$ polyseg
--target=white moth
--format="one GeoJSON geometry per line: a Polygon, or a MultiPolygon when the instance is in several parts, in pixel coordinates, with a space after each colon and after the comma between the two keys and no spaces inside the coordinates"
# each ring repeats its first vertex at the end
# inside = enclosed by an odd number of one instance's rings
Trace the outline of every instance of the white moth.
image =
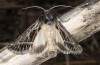
{"type": "Polygon", "coordinates": [[[49,51],[52,51],[56,53],[59,51],[65,54],[78,54],[82,52],[82,48],[75,40],[72,36],[61,23],[61,21],[58,21],[56,16],[53,15],[49,12],[53,9],[60,6],[64,7],[68,7],[69,6],[59,5],[54,7],[53,7],[48,10],[45,10],[45,9],[41,7],[35,6],[24,8],[22,9],[27,9],[35,7],[39,8],[44,10],[44,13],[39,17],[37,21],[33,24],[20,36],[19,37],[15,42],[15,44],[10,44],[12,45],[7,46],[8,50],[9,50],[17,54],[23,54],[27,53],[39,55],[42,55],[49,51]]]}

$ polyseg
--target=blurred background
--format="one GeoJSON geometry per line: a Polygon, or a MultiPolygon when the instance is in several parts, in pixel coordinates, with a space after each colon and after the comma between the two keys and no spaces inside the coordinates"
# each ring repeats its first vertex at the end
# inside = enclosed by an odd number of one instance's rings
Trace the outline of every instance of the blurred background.
{"type": "MultiPolygon", "coordinates": [[[[86,0],[0,0],[0,43],[1,43],[3,44],[0,44],[0,48],[1,48],[5,45],[2,45],[7,42],[11,42],[13,41],[22,33],[36,20],[39,15],[39,13],[34,12],[36,11],[31,12],[33,13],[30,17],[27,13],[27,11],[22,11],[24,12],[19,13],[19,9],[23,8],[24,7],[30,6],[34,6],[34,5],[43,7],[47,9],[48,9],[53,6],[58,5],[63,5],[72,6],[74,7],[79,5],[83,3],[86,0]]],[[[82,44],[83,50],[82,54],[76,55],[69,54],[71,55],[58,54],[58,56],[47,61],[42,64],[43,65],[100,65],[100,38],[99,39],[100,32],[99,32],[95,34],[88,38],[89,39],[83,40],[84,41],[80,42],[81,46],[82,44]]]]}

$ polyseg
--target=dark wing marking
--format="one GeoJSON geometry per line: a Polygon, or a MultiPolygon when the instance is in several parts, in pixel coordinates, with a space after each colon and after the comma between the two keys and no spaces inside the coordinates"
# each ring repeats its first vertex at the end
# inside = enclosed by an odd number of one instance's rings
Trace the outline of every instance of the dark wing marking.
{"type": "Polygon", "coordinates": [[[40,55],[47,51],[47,40],[46,40],[44,32],[45,32],[47,31],[43,31],[42,28],[37,35],[32,46],[31,53],[33,54],[40,55]]]}
{"type": "Polygon", "coordinates": [[[9,45],[7,46],[8,50],[9,50],[14,53],[17,54],[23,54],[28,53],[30,48],[32,47],[32,43],[30,44],[26,43],[22,42],[24,43],[15,44],[9,45]]]}
{"type": "Polygon", "coordinates": [[[57,44],[60,49],[60,52],[62,49],[63,52],[61,53],[66,53],[64,54],[68,53],[69,50],[69,53],[76,53],[77,54],[82,52],[82,48],[78,43],[72,36],[63,26],[58,20],[56,23],[56,26],[59,31],[62,38],[64,42],[62,43],[57,43],[57,44]]]}

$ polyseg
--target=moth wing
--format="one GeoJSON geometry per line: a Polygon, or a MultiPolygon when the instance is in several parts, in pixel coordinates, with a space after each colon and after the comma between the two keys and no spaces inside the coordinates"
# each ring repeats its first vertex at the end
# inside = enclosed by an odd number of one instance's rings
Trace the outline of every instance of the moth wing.
{"type": "Polygon", "coordinates": [[[57,22],[56,26],[57,26],[58,31],[59,30],[61,36],[64,41],[63,45],[65,49],[66,48],[69,52],[70,50],[70,53],[73,53],[78,54],[82,52],[82,48],[78,43],[77,41],[76,43],[76,41],[72,36],[65,28],[60,22],[57,22]]]}
{"type": "Polygon", "coordinates": [[[24,54],[29,52],[29,50],[31,47],[33,43],[32,43],[34,40],[38,32],[40,27],[41,27],[41,21],[40,23],[38,19],[36,22],[32,24],[29,28],[18,37],[13,44],[10,44],[6,46],[9,51],[10,49],[10,51],[15,53],[16,54],[24,54]]]}
{"type": "Polygon", "coordinates": [[[70,52],[68,51],[70,50],[66,48],[64,44],[64,41],[58,30],[56,30],[56,39],[57,49],[61,52],[65,54],[69,54],[70,52]]]}
{"type": "Polygon", "coordinates": [[[32,45],[32,43],[24,42],[20,43],[18,43],[9,45],[8,44],[7,49],[16,54],[24,54],[29,52],[29,49],[32,45]]]}
{"type": "Polygon", "coordinates": [[[42,28],[37,35],[32,46],[31,53],[33,54],[40,55],[47,51],[47,42],[46,41],[44,32],[45,32],[47,31],[43,31],[42,28]]]}

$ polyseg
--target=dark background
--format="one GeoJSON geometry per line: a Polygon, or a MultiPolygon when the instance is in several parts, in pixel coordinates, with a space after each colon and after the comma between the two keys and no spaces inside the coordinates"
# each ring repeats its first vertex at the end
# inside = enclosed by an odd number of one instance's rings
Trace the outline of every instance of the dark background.
{"type": "MultiPolygon", "coordinates": [[[[4,45],[3,44],[7,42],[11,42],[13,41],[22,33],[36,20],[38,15],[40,14],[33,12],[34,13],[31,17],[27,15],[27,11],[23,12],[21,13],[23,14],[19,15],[19,9],[23,8],[24,7],[31,6],[35,5],[43,7],[47,9],[48,9],[53,6],[58,5],[63,5],[72,6],[74,7],[79,5],[84,2],[86,1],[84,0],[0,0],[0,43],[1,43],[0,47],[1,49],[4,45]]],[[[42,64],[45,65],[66,65],[64,64],[69,65],[100,65],[100,46],[99,42],[100,44],[100,40],[99,36],[100,34],[99,32],[95,34],[88,38],[89,39],[84,40],[81,42],[80,43],[82,46],[84,50],[83,50],[82,54],[78,55],[65,55],[60,53],[57,57],[49,60],[42,64]]]]}

